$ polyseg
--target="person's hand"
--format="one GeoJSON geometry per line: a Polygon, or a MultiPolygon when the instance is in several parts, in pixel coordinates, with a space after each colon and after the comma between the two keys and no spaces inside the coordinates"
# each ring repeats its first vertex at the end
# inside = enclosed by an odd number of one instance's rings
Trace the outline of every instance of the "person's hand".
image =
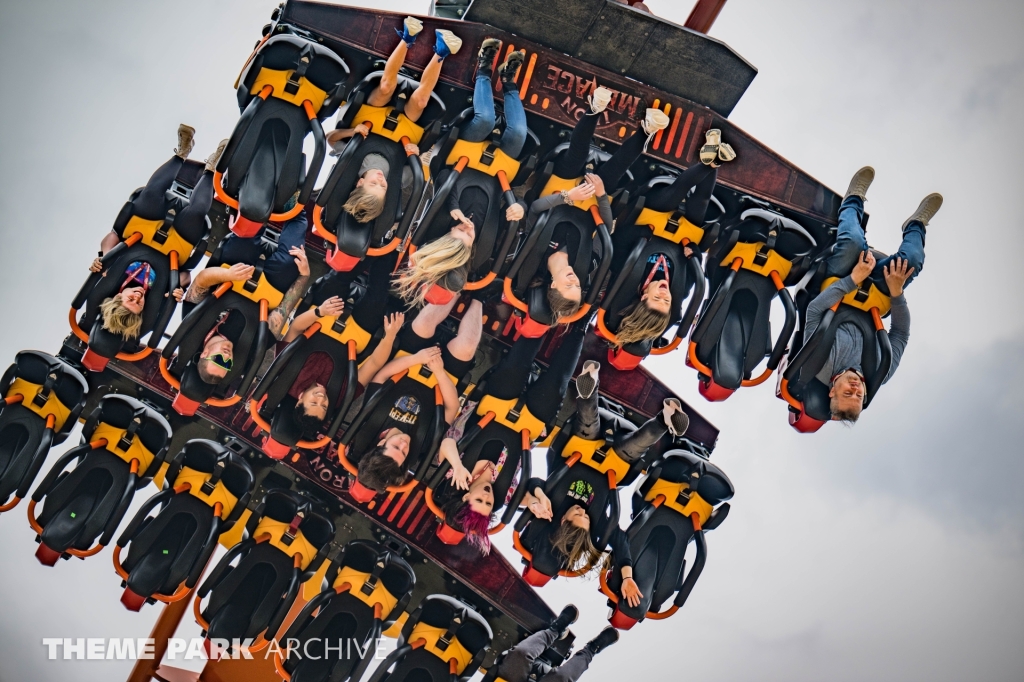
{"type": "Polygon", "coordinates": [[[408,156],[417,155],[417,156],[421,153],[419,148],[416,144],[410,143],[403,147],[408,156]]]}
{"type": "Polygon", "coordinates": [[[299,246],[289,249],[289,254],[293,256],[298,269],[299,275],[308,277],[310,273],[309,265],[305,251],[303,247],[299,246]]]}
{"type": "Polygon", "coordinates": [[[510,222],[522,220],[525,215],[525,211],[522,205],[517,202],[508,207],[505,216],[507,221],[510,222]]]}
{"type": "Polygon", "coordinates": [[[585,177],[587,182],[595,188],[595,196],[600,197],[605,195],[606,191],[604,183],[600,176],[593,174],[587,174],[585,177]]]}
{"type": "Polygon", "coordinates": [[[581,201],[593,197],[595,193],[595,187],[589,183],[585,182],[568,191],[568,198],[572,201],[581,201]]]}
{"type": "Polygon", "coordinates": [[[102,260],[98,257],[92,261],[89,268],[90,272],[97,273],[102,271],[102,260]]]}
{"type": "Polygon", "coordinates": [[[432,357],[426,362],[426,366],[436,375],[444,372],[445,370],[442,357],[439,349],[437,355],[432,357]]]}
{"type": "Polygon", "coordinates": [[[344,300],[337,296],[332,296],[319,306],[320,313],[322,317],[337,317],[341,315],[344,310],[344,300]]]}
{"type": "Polygon", "coordinates": [[[236,282],[241,282],[248,281],[256,271],[254,266],[241,263],[236,263],[227,269],[227,281],[236,282]]]}
{"type": "Polygon", "coordinates": [[[327,133],[325,137],[325,142],[329,145],[333,145],[345,139],[346,139],[345,132],[344,130],[337,130],[337,129],[327,133]]]}
{"type": "Polygon", "coordinates": [[[404,313],[399,312],[389,315],[385,315],[384,322],[385,337],[387,338],[394,339],[397,335],[404,323],[404,313]]]}
{"type": "Polygon", "coordinates": [[[460,209],[454,209],[450,214],[452,218],[456,220],[470,228],[474,227],[472,221],[467,217],[463,213],[460,209]]]}
{"type": "Polygon", "coordinates": [[[538,519],[549,520],[554,516],[551,508],[550,501],[538,487],[534,492],[527,506],[528,510],[538,519]]]}
{"type": "Polygon", "coordinates": [[[416,361],[416,364],[423,364],[429,366],[429,362],[434,358],[440,359],[441,353],[440,348],[436,346],[430,346],[432,347],[425,348],[419,351],[413,356],[416,361]]]}
{"type": "Polygon", "coordinates": [[[184,296],[185,291],[182,287],[178,287],[173,290],[172,295],[175,300],[180,303],[184,296]]]}
{"type": "Polygon", "coordinates": [[[872,272],[876,264],[876,260],[870,249],[861,253],[860,258],[857,264],[853,269],[851,276],[855,284],[860,285],[872,272]]]}
{"type": "Polygon", "coordinates": [[[363,123],[359,123],[353,130],[353,136],[356,134],[362,135],[365,139],[370,132],[370,127],[363,123]]]}
{"type": "Polygon", "coordinates": [[[883,269],[885,280],[889,290],[890,296],[894,297],[902,295],[906,281],[913,275],[916,269],[910,266],[908,261],[900,258],[895,258],[886,265],[883,269]]]}
{"type": "Polygon", "coordinates": [[[684,246],[684,255],[688,258],[693,257],[694,253],[693,249],[689,246],[684,246]]]}
{"type": "Polygon", "coordinates": [[[639,590],[635,580],[631,577],[622,579],[621,592],[622,596],[631,607],[635,608],[638,606],[643,595],[639,590]]]}
{"type": "Polygon", "coordinates": [[[452,466],[452,483],[457,489],[468,490],[471,482],[472,474],[467,468],[460,463],[460,464],[452,466]]]}

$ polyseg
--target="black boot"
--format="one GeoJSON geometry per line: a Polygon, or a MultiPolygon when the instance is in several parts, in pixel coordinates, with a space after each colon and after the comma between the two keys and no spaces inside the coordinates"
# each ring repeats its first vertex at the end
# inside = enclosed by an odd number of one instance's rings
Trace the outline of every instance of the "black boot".
{"type": "Polygon", "coordinates": [[[518,91],[518,86],[515,81],[518,70],[525,60],[525,51],[520,50],[510,53],[499,68],[499,73],[504,91],[518,91]]]}
{"type": "Polygon", "coordinates": [[[599,653],[604,649],[618,641],[619,637],[618,630],[613,627],[608,627],[603,630],[593,639],[584,646],[595,655],[599,653]]]}
{"type": "Polygon", "coordinates": [[[478,55],[478,72],[490,74],[492,70],[494,61],[501,44],[500,40],[492,38],[486,38],[483,42],[478,55]]]}
{"type": "Polygon", "coordinates": [[[560,614],[551,624],[548,628],[561,636],[568,627],[577,620],[579,613],[577,608],[574,605],[570,604],[563,608],[560,614]]]}

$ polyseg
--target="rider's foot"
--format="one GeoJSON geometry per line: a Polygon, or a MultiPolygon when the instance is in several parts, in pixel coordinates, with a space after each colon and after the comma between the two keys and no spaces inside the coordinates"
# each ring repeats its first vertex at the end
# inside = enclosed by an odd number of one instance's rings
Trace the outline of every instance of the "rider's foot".
{"type": "Polygon", "coordinates": [[[669,122],[669,118],[662,110],[655,108],[648,108],[646,112],[646,116],[642,126],[645,132],[648,137],[652,136],[668,127],[669,122]]]}
{"type": "Polygon", "coordinates": [[[511,52],[499,68],[499,72],[504,91],[512,90],[516,90],[518,87],[515,80],[519,69],[525,60],[525,51],[521,50],[511,52]]]}
{"type": "Polygon", "coordinates": [[[689,418],[683,410],[680,402],[674,398],[667,398],[663,402],[662,418],[671,434],[676,437],[681,436],[685,433],[689,425],[689,418]]]}
{"type": "Polygon", "coordinates": [[[185,124],[180,124],[177,131],[178,141],[177,147],[173,153],[184,160],[187,159],[194,145],[194,139],[195,129],[185,124]]]}
{"type": "Polygon", "coordinates": [[[488,38],[483,41],[478,54],[478,72],[483,73],[490,74],[501,43],[500,39],[488,38]]]}
{"type": "Polygon", "coordinates": [[[602,113],[610,103],[612,92],[611,90],[602,86],[598,86],[588,99],[590,106],[592,115],[596,115],[602,113]]]}
{"type": "Polygon", "coordinates": [[[205,171],[214,172],[219,161],[230,139],[223,139],[218,145],[214,152],[206,159],[205,166],[205,171]]]}
{"type": "Polygon", "coordinates": [[[856,196],[863,200],[866,200],[866,193],[874,179],[875,175],[875,170],[870,166],[865,166],[858,170],[851,179],[848,189],[843,200],[852,196],[856,196]]]}
{"type": "Polygon", "coordinates": [[[903,224],[902,229],[905,231],[909,224],[913,222],[920,222],[925,228],[941,207],[944,199],[940,193],[932,193],[925,197],[921,202],[915,211],[903,224]]]}
{"type": "Polygon", "coordinates": [[[435,48],[435,54],[441,60],[458,52],[462,45],[462,39],[457,36],[451,31],[444,29],[437,29],[435,32],[436,39],[435,48]]]}
{"type": "Polygon", "coordinates": [[[576,386],[578,394],[580,398],[587,399],[591,397],[598,386],[599,378],[600,362],[589,360],[584,363],[582,371],[576,379],[576,386]]]}
{"type": "Polygon", "coordinates": [[[618,631],[612,627],[608,627],[603,630],[593,639],[584,646],[595,655],[618,641],[619,637],[618,631]]]}
{"type": "Polygon", "coordinates": [[[728,144],[721,141],[721,130],[717,129],[710,129],[705,133],[706,141],[700,150],[699,155],[701,162],[714,168],[720,167],[721,163],[732,161],[736,158],[736,154],[733,148],[728,144]]]}
{"type": "Polygon", "coordinates": [[[403,26],[403,31],[396,30],[396,32],[407,45],[411,47],[415,42],[417,35],[422,31],[423,27],[422,22],[414,17],[410,16],[405,18],[403,26]]]}
{"type": "Polygon", "coordinates": [[[557,618],[553,621],[549,627],[553,631],[558,633],[560,637],[563,636],[568,627],[577,620],[579,613],[577,607],[571,604],[563,608],[557,618]]]}

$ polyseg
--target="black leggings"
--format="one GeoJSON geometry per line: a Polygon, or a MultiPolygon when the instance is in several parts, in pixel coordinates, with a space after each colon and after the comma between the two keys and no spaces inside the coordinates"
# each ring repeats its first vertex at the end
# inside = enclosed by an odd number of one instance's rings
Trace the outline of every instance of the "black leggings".
{"type": "MultiPolygon", "coordinates": [[[[600,115],[585,114],[573,129],[569,147],[566,151],[556,162],[553,171],[556,176],[567,179],[581,177],[584,172],[592,141],[600,115]]],[[[614,153],[609,160],[604,163],[595,172],[604,182],[606,191],[610,193],[614,191],[632,164],[642,155],[646,136],[639,127],[614,153]]]]}
{"type": "Polygon", "coordinates": [[[685,219],[698,227],[703,224],[707,208],[717,181],[717,169],[698,162],[680,174],[672,184],[659,186],[647,193],[645,203],[646,207],[658,212],[675,211],[679,204],[686,198],[685,219]],[[687,193],[696,185],[693,195],[687,199],[687,193]]]}
{"type": "MultiPolygon", "coordinates": [[[[549,423],[557,416],[580,356],[589,321],[589,316],[571,325],[551,360],[549,367],[534,384],[530,386],[525,395],[525,403],[532,415],[545,423],[549,423]]],[[[531,366],[544,341],[544,337],[536,338],[521,337],[515,343],[487,381],[487,393],[500,400],[508,400],[519,397],[529,377],[531,366]]]]}
{"type": "MultiPolygon", "coordinates": [[[[152,174],[146,185],[132,203],[133,214],[148,220],[156,220],[165,218],[166,204],[165,194],[171,187],[185,161],[178,156],[174,156],[152,174]]],[[[205,170],[194,189],[188,206],[176,216],[173,225],[178,234],[191,244],[195,244],[204,237],[206,229],[206,216],[211,207],[213,198],[213,173],[205,170]]],[[[120,215],[118,221],[113,230],[120,235],[131,216],[123,217],[124,224],[120,224],[123,219],[120,215]]]]}

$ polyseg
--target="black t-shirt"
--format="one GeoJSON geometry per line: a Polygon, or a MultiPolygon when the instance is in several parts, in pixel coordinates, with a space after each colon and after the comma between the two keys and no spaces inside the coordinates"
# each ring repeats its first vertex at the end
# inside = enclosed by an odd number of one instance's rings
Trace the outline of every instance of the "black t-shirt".
{"type": "MultiPolygon", "coordinates": [[[[410,436],[411,441],[406,462],[409,468],[419,459],[434,421],[435,413],[434,394],[433,390],[414,380],[405,377],[393,386],[379,404],[375,413],[366,420],[353,440],[349,456],[351,462],[356,463],[379,443],[384,433],[394,428],[410,436]]],[[[378,391],[382,390],[383,384],[371,384],[368,388],[364,400],[370,400],[378,391]]]]}

